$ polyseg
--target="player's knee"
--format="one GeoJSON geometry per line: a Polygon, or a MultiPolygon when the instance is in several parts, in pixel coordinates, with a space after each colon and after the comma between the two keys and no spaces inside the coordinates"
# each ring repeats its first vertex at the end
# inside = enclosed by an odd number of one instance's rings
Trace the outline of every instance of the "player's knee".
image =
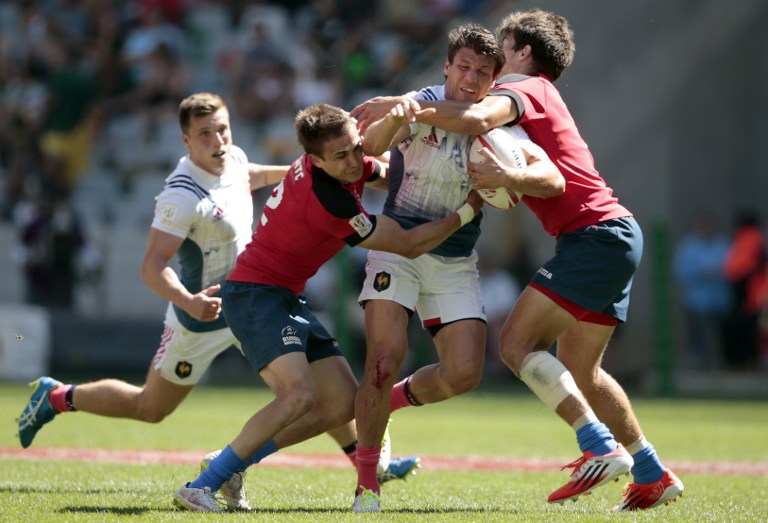
{"type": "Polygon", "coordinates": [[[375,359],[367,370],[367,379],[371,379],[371,383],[376,389],[381,389],[392,386],[399,372],[401,362],[397,357],[386,354],[375,359]]]}
{"type": "Polygon", "coordinates": [[[155,408],[140,408],[137,412],[139,420],[152,424],[156,424],[161,422],[169,415],[174,411],[155,408]]]}
{"type": "Polygon", "coordinates": [[[281,403],[281,407],[290,412],[295,419],[297,419],[310,411],[314,408],[317,402],[315,391],[311,388],[300,385],[291,388],[288,392],[283,395],[277,400],[281,403]]]}
{"type": "Polygon", "coordinates": [[[463,394],[472,390],[479,385],[482,378],[482,367],[477,368],[479,369],[467,368],[461,370],[463,371],[446,376],[446,382],[449,388],[448,392],[451,396],[455,396],[463,394]]]}

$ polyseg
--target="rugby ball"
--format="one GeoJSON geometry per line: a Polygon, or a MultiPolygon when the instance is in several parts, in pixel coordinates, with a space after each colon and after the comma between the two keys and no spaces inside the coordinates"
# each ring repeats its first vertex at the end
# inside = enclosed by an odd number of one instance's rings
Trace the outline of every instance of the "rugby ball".
{"type": "MultiPolygon", "coordinates": [[[[527,133],[518,126],[494,128],[481,135],[475,137],[470,144],[469,160],[473,162],[483,162],[488,160],[478,152],[485,147],[493,152],[504,165],[515,168],[524,168],[527,164],[523,152],[519,144],[519,140],[529,140],[527,133]]],[[[523,194],[510,191],[503,186],[496,189],[477,189],[480,196],[492,207],[503,210],[512,208],[519,202],[523,194]]]]}

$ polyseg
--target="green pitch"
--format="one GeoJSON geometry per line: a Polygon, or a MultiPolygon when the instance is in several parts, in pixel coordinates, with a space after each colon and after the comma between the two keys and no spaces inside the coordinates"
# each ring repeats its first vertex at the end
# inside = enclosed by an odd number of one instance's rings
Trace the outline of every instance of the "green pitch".
{"type": "MultiPolygon", "coordinates": [[[[547,494],[568,480],[568,473],[550,469],[542,471],[508,470],[429,470],[430,457],[453,456],[559,459],[564,465],[578,456],[572,431],[528,393],[516,389],[516,394],[494,394],[477,392],[437,405],[397,411],[391,428],[395,455],[424,455],[424,468],[407,481],[393,481],[384,486],[382,500],[383,514],[358,516],[349,512],[356,475],[351,469],[328,469],[253,467],[245,482],[255,514],[197,515],[173,509],[170,496],[183,483],[196,477],[195,465],[117,463],[28,459],[0,455],[0,521],[70,522],[93,521],[312,521],[414,521],[540,522],[661,521],[689,522],[768,521],[768,408],[764,402],[668,400],[635,399],[634,404],[646,432],[665,462],[687,470],[675,469],[687,487],[681,502],[646,512],[614,515],[607,511],[620,500],[623,481],[597,490],[593,495],[563,506],[546,504],[547,494]],[[724,474],[711,469],[720,463],[730,471],[724,474]]],[[[64,414],[39,432],[30,450],[56,447],[94,449],[148,449],[205,451],[226,445],[252,413],[271,399],[266,389],[200,387],[176,412],[158,425],[96,417],[85,413],[64,414]]],[[[0,383],[0,450],[18,448],[14,422],[28,398],[27,387],[0,383]]],[[[321,436],[284,452],[340,455],[331,437],[321,436]]]]}

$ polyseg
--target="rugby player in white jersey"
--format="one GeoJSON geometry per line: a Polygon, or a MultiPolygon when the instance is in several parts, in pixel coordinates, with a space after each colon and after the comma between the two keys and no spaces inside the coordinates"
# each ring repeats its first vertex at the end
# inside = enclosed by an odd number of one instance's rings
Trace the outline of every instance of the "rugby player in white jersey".
{"type": "MultiPolygon", "coordinates": [[[[360,456],[375,453],[391,412],[400,408],[439,402],[473,389],[482,379],[486,339],[486,323],[474,245],[480,235],[480,214],[436,248],[412,260],[388,252],[370,251],[360,301],[365,309],[367,352],[365,371],[357,393],[355,415],[358,433],[360,456]],[[421,368],[396,384],[408,345],[408,323],[413,312],[418,312],[422,325],[432,335],[439,361],[421,368]]],[[[417,120],[392,133],[374,125],[365,131],[367,152],[377,154],[395,144],[390,161],[389,195],[383,213],[407,227],[444,216],[463,200],[472,188],[467,169],[472,136],[421,123],[417,120]]],[[[423,89],[413,97],[416,101],[444,99],[461,102],[477,102],[487,95],[504,64],[503,50],[492,32],[475,24],[467,24],[450,31],[446,60],[444,64],[445,84],[423,89]]],[[[515,173],[532,181],[525,191],[540,198],[562,193],[565,187],[562,177],[543,151],[530,141],[520,145],[528,165],[515,173]]],[[[373,460],[358,466],[357,495],[373,500],[368,502],[374,512],[380,508],[380,488],[373,460]]]]}
{"type": "MultiPolygon", "coordinates": [[[[76,385],[64,384],[50,377],[42,377],[31,384],[34,391],[18,422],[20,443],[25,448],[30,446],[38,430],[60,413],[79,411],[105,416],[157,423],[173,412],[195,386],[217,356],[231,346],[241,347],[221,315],[220,282],[224,281],[251,237],[253,216],[252,191],[281,181],[289,166],[266,166],[248,162],[245,153],[233,143],[228,109],[220,96],[209,93],[196,93],[182,101],[178,110],[183,143],[189,153],[181,159],[156,200],[156,207],[141,271],[144,282],[156,293],[169,301],[159,347],[150,365],[145,384],[139,387],[114,378],[76,385]],[[179,258],[180,274],[176,273],[168,264],[175,255],[179,258]]],[[[410,457],[390,460],[386,455],[379,472],[384,480],[403,478],[418,466],[418,458],[410,457]]],[[[228,508],[249,509],[242,485],[242,474],[236,474],[220,489],[228,508]]],[[[355,425],[351,422],[329,432],[354,464],[356,455],[355,425]]],[[[205,457],[202,464],[204,468],[217,453],[205,457]]]]}

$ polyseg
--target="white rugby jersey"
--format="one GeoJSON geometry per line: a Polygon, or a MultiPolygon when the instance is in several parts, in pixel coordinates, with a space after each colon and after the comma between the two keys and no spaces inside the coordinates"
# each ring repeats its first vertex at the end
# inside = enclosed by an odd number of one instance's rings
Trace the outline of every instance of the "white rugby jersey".
{"type": "MultiPolygon", "coordinates": [[[[239,148],[232,145],[226,171],[220,176],[211,175],[198,167],[186,156],[181,159],[172,174],[166,179],[164,189],[156,198],[155,214],[151,227],[184,239],[177,255],[180,265],[180,280],[187,290],[194,294],[212,285],[223,282],[234,266],[237,257],[245,248],[251,237],[253,217],[253,206],[246,154],[239,148]]],[[[215,330],[224,326],[223,316],[215,322],[199,322],[174,305],[179,321],[188,329],[197,332],[215,330]]]]}
{"type": "MultiPolygon", "coordinates": [[[[399,188],[393,202],[392,210],[399,215],[422,218],[430,220],[441,218],[453,212],[464,203],[471,188],[467,172],[467,162],[471,136],[448,131],[422,123],[411,124],[412,135],[397,146],[403,156],[405,169],[399,188]]],[[[417,99],[444,100],[444,85],[424,88],[413,97],[417,99]]]]}
{"type": "MultiPolygon", "coordinates": [[[[472,136],[448,131],[419,122],[411,124],[412,135],[396,146],[401,158],[394,153],[390,161],[389,192],[384,212],[406,226],[444,217],[459,208],[465,201],[472,187],[467,172],[467,164],[472,136]]],[[[479,214],[474,220],[460,229],[439,246],[431,252],[443,256],[469,256],[480,233],[479,224],[481,219],[479,214]]],[[[425,88],[411,95],[418,100],[445,100],[444,84],[425,88]]]]}

